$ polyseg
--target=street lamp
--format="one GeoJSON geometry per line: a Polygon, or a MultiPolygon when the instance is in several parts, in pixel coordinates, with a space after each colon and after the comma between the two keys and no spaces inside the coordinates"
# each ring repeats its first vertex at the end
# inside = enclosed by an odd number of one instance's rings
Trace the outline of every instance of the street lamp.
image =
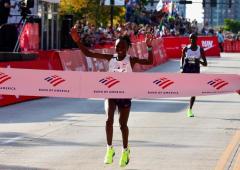
{"type": "Polygon", "coordinates": [[[110,17],[111,24],[111,28],[113,28],[113,22],[114,8],[114,0],[112,0],[110,1],[111,5],[111,16],[110,14],[111,18],[110,17]]]}

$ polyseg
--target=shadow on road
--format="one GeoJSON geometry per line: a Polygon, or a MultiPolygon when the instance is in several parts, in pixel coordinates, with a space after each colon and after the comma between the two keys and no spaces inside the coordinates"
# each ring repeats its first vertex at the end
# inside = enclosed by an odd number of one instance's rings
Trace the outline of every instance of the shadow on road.
{"type": "MultiPolygon", "coordinates": [[[[0,113],[0,123],[28,123],[39,122],[58,121],[62,121],[74,116],[90,114],[105,114],[104,107],[104,101],[102,100],[75,99],[49,98],[43,99],[32,101],[5,107],[1,108],[0,113]]],[[[133,105],[131,111],[136,112],[165,112],[169,113],[181,111],[187,107],[187,103],[171,102],[164,102],[164,100],[153,100],[143,101],[137,100],[139,101],[133,101],[133,105]]]]}
{"type": "MultiPolygon", "coordinates": [[[[68,146],[89,147],[101,147],[105,145],[104,141],[102,142],[72,142],[68,140],[69,141],[59,141],[46,138],[43,137],[45,136],[34,136],[29,134],[23,133],[15,133],[9,132],[7,133],[0,133],[0,145],[2,149],[5,147],[17,147],[21,148],[29,147],[33,147],[50,146],[48,147],[55,146],[60,146],[65,147],[63,146],[70,147],[68,146]],[[19,139],[14,140],[12,139],[17,138],[19,139]],[[8,141],[8,139],[10,140],[12,141],[8,141]],[[22,137],[20,138],[17,137],[22,137]]],[[[81,135],[80,133],[79,136],[81,135]]]]}
{"type": "MultiPolygon", "coordinates": [[[[0,123],[28,123],[39,122],[58,121],[69,120],[82,115],[91,114],[105,114],[104,107],[104,100],[80,99],[75,99],[53,98],[45,98],[42,99],[26,102],[5,107],[0,109],[0,123]]],[[[188,107],[189,101],[188,97],[183,99],[168,99],[138,100],[133,100],[131,112],[155,112],[160,114],[165,113],[175,113],[184,110],[188,107]]],[[[197,99],[196,102],[211,103],[227,103],[240,104],[240,102],[232,101],[216,100],[205,100],[197,99]]]]}
{"type": "Polygon", "coordinates": [[[3,170],[47,170],[47,169],[32,167],[19,166],[15,165],[4,165],[0,164],[0,169],[3,170]]]}

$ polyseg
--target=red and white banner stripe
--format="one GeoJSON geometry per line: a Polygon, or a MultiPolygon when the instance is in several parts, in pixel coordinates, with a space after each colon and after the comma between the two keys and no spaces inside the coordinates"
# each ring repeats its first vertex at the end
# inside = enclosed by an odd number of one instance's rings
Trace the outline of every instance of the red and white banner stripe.
{"type": "Polygon", "coordinates": [[[119,73],[97,72],[60,71],[21,69],[0,69],[0,94],[11,95],[40,96],[58,97],[77,98],[156,98],[179,97],[213,95],[228,93],[233,93],[240,90],[240,75],[234,74],[192,74],[170,73],[119,73]]]}

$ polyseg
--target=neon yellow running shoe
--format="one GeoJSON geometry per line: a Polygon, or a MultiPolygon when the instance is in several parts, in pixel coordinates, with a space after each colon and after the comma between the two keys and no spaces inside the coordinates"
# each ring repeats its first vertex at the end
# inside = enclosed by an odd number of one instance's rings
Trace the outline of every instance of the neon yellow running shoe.
{"type": "Polygon", "coordinates": [[[187,113],[187,117],[194,117],[194,114],[192,113],[192,109],[188,109],[187,113]]]}
{"type": "Polygon", "coordinates": [[[113,147],[108,147],[107,150],[104,160],[104,163],[107,164],[112,164],[113,162],[113,158],[115,154],[115,152],[113,147]]]}
{"type": "Polygon", "coordinates": [[[126,167],[124,166],[128,165],[130,158],[130,150],[128,147],[127,149],[123,149],[125,150],[123,151],[119,162],[120,167],[126,167]]]}

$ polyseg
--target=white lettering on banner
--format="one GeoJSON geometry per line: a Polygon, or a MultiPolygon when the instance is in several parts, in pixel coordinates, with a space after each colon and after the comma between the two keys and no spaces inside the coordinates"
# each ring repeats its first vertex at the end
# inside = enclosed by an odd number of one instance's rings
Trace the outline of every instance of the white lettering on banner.
{"type": "Polygon", "coordinates": [[[204,51],[206,51],[214,47],[213,42],[214,41],[209,41],[205,40],[207,41],[202,40],[201,44],[202,42],[202,45],[203,49],[204,47],[204,51]]]}
{"type": "Polygon", "coordinates": [[[1,68],[0,72],[2,76],[2,83],[0,83],[0,94],[9,95],[41,96],[74,98],[156,98],[179,97],[197,96],[206,95],[214,95],[228,93],[234,93],[240,90],[240,75],[234,74],[201,74],[159,73],[120,73],[98,72],[87,72],[42,70],[20,69],[5,69],[1,68]],[[31,79],[31,82],[27,81],[26,80],[31,79]]]}

